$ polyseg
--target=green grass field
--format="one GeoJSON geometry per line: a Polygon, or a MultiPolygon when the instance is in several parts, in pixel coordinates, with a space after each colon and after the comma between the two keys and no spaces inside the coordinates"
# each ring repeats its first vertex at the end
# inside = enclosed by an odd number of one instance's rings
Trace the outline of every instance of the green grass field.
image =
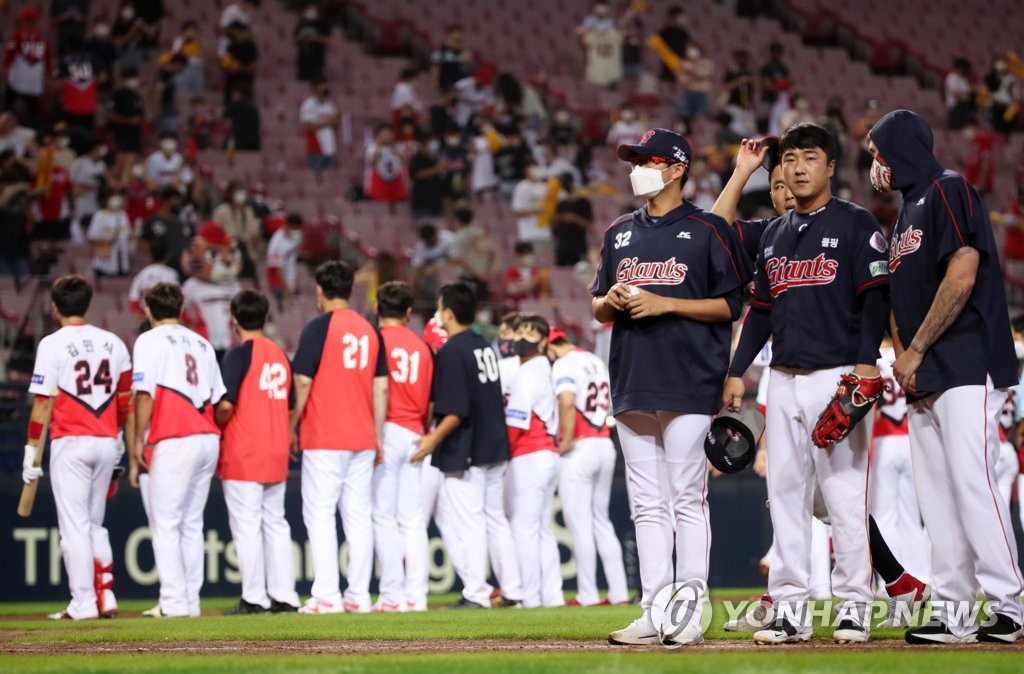
{"type": "MultiPolygon", "coordinates": [[[[639,614],[637,606],[485,611],[431,611],[419,614],[221,616],[235,600],[211,599],[203,602],[203,619],[147,619],[136,616],[153,602],[124,601],[121,617],[111,621],[51,622],[39,618],[63,607],[59,604],[0,604],[0,672],[170,672],[220,671],[273,672],[483,672],[494,674],[537,672],[711,672],[718,674],[737,672],[942,672],[951,671],[1020,672],[1024,650],[1015,646],[1001,649],[974,645],[950,649],[906,647],[900,631],[874,631],[871,644],[840,648],[831,643],[829,630],[818,631],[810,646],[753,647],[750,637],[722,631],[726,613],[716,601],[715,615],[703,645],[670,651],[657,647],[615,648],[607,644],[607,632],[624,626],[639,614]]],[[[755,595],[755,591],[733,590],[712,597],[755,595]]],[[[432,605],[444,605],[456,597],[433,597],[432,605]]]]}

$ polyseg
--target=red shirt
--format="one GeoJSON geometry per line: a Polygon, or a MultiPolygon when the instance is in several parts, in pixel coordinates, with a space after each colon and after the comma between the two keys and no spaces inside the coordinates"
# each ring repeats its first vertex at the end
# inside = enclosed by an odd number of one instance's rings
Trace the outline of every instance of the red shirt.
{"type": "Polygon", "coordinates": [[[536,284],[532,292],[527,293],[515,292],[511,292],[508,290],[511,286],[522,282],[528,279],[536,279],[540,277],[541,273],[541,268],[535,266],[530,268],[524,268],[517,265],[512,265],[507,268],[504,278],[504,283],[503,285],[506,290],[506,298],[512,301],[533,300],[541,298],[541,284],[536,284]]]}
{"type": "Polygon", "coordinates": [[[418,434],[423,434],[426,415],[430,403],[433,374],[433,354],[425,342],[406,326],[387,326],[380,329],[386,354],[389,374],[388,407],[386,420],[418,434]]]}
{"type": "Polygon", "coordinates": [[[264,337],[258,337],[233,348],[223,357],[222,368],[226,391],[223,399],[234,404],[234,411],[223,431],[217,475],[222,479],[270,483],[282,482],[287,478],[289,456],[289,415],[292,386],[291,369],[286,355],[271,341],[264,337]]]}
{"type": "Polygon", "coordinates": [[[965,178],[978,190],[983,192],[992,191],[994,183],[994,165],[992,167],[994,143],[992,135],[985,132],[979,132],[970,143],[968,153],[965,159],[965,178]],[[986,161],[989,165],[987,175],[982,175],[982,163],[986,161]]]}
{"type": "Polygon", "coordinates": [[[427,322],[424,327],[423,339],[432,350],[436,353],[448,340],[448,335],[433,316],[427,322]]]}
{"type": "Polygon", "coordinates": [[[40,200],[39,206],[43,221],[59,221],[64,217],[69,183],[69,173],[63,166],[54,165],[51,172],[49,190],[40,200]]]}

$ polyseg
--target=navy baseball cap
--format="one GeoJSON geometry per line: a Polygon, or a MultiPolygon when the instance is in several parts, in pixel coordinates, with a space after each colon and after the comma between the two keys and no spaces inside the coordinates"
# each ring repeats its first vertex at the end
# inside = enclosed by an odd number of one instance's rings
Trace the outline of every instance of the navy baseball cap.
{"type": "Polygon", "coordinates": [[[680,163],[688,165],[693,154],[689,142],[681,135],[669,130],[658,128],[647,130],[637,145],[628,145],[624,144],[617,147],[616,154],[620,160],[631,162],[637,158],[654,159],[669,164],[680,163]]]}
{"type": "Polygon", "coordinates": [[[768,150],[762,163],[762,165],[770,174],[773,169],[781,163],[780,144],[780,139],[776,136],[768,136],[758,141],[760,146],[766,146],[768,150]]]}

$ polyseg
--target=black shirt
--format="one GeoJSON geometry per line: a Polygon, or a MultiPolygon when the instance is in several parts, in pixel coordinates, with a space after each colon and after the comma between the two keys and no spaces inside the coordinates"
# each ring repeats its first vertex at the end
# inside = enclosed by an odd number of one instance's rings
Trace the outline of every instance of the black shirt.
{"type": "Polygon", "coordinates": [[[305,81],[314,79],[322,75],[325,62],[325,45],[317,39],[330,36],[330,26],[320,19],[312,21],[302,17],[297,24],[293,32],[293,36],[300,39],[296,52],[296,63],[299,79],[305,81]]]}
{"type": "Polygon", "coordinates": [[[147,242],[161,241],[166,244],[168,251],[167,265],[176,270],[183,279],[184,277],[181,262],[182,253],[187,243],[195,234],[193,227],[174,215],[166,215],[158,213],[144,221],[140,234],[140,239],[147,242]]]}
{"type": "Polygon", "coordinates": [[[432,464],[445,473],[463,472],[472,466],[483,466],[509,460],[510,450],[505,422],[504,404],[496,354],[484,338],[470,329],[450,338],[436,354],[433,386],[435,417],[439,420],[448,414],[460,417],[460,424],[438,447],[432,457],[432,464]]]}
{"type": "Polygon", "coordinates": [[[456,49],[446,44],[442,44],[440,48],[434,51],[431,57],[431,62],[439,67],[439,87],[443,92],[451,88],[455,83],[469,74],[468,64],[461,49],[456,49]]]}
{"type": "Polygon", "coordinates": [[[260,126],[260,114],[258,108],[249,100],[244,99],[239,101],[233,101],[226,107],[224,116],[232,122],[233,137],[236,151],[259,151],[261,147],[260,126]]]}
{"type": "Polygon", "coordinates": [[[438,163],[438,158],[423,152],[418,152],[410,159],[409,172],[411,184],[410,203],[413,210],[441,215],[444,184],[444,178],[442,174],[420,179],[416,178],[416,173],[436,167],[438,163]]]}
{"type": "Polygon", "coordinates": [[[783,62],[767,62],[761,69],[760,74],[762,80],[768,80],[772,83],[770,87],[766,86],[762,86],[762,100],[766,103],[774,103],[778,97],[778,89],[777,91],[778,79],[789,79],[789,69],[783,62]]]}
{"type": "MultiPolygon", "coordinates": [[[[258,48],[253,40],[248,40],[244,41],[234,41],[229,44],[226,51],[240,66],[247,67],[256,63],[259,58],[258,48]]],[[[241,83],[251,85],[254,81],[255,77],[255,73],[251,72],[228,71],[226,74],[227,86],[230,91],[230,87],[241,83]]]]}
{"type": "MultiPolygon", "coordinates": [[[[660,30],[658,34],[665,42],[672,51],[680,58],[684,58],[685,54],[690,38],[688,31],[684,28],[676,26],[668,26],[660,30]]],[[[676,81],[676,73],[663,64],[661,65],[660,79],[664,81],[676,81]]]]}
{"type": "MultiPolygon", "coordinates": [[[[752,80],[748,80],[746,83],[733,87],[729,92],[728,103],[742,108],[749,108],[753,105],[754,95],[754,84],[752,80]]],[[[752,74],[749,69],[734,66],[726,71],[724,78],[726,84],[743,77],[751,77],[752,74]]]]}
{"type": "Polygon", "coordinates": [[[532,158],[531,152],[525,143],[514,146],[505,146],[494,154],[494,163],[496,175],[504,182],[517,182],[524,179],[526,163],[532,158]]]}
{"type": "MultiPolygon", "coordinates": [[[[143,100],[137,91],[125,86],[114,91],[112,101],[112,109],[119,115],[126,117],[141,117],[144,112],[143,100]]],[[[141,126],[137,124],[119,123],[110,122],[108,126],[115,139],[118,149],[138,153],[141,149],[141,126]]]]}
{"type": "Polygon", "coordinates": [[[567,198],[558,203],[555,213],[554,224],[552,230],[555,240],[556,266],[572,266],[585,256],[587,249],[588,227],[582,227],[575,223],[559,223],[559,214],[573,214],[588,221],[593,219],[592,207],[589,199],[581,196],[567,198]]]}

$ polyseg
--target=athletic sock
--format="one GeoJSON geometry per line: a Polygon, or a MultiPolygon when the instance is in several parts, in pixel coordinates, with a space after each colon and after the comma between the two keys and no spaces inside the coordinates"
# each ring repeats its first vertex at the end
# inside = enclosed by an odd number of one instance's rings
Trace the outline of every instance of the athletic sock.
{"type": "Polygon", "coordinates": [[[869,514],[869,544],[874,570],[879,573],[886,585],[892,584],[902,576],[905,570],[895,557],[880,532],[873,517],[869,514]]]}

